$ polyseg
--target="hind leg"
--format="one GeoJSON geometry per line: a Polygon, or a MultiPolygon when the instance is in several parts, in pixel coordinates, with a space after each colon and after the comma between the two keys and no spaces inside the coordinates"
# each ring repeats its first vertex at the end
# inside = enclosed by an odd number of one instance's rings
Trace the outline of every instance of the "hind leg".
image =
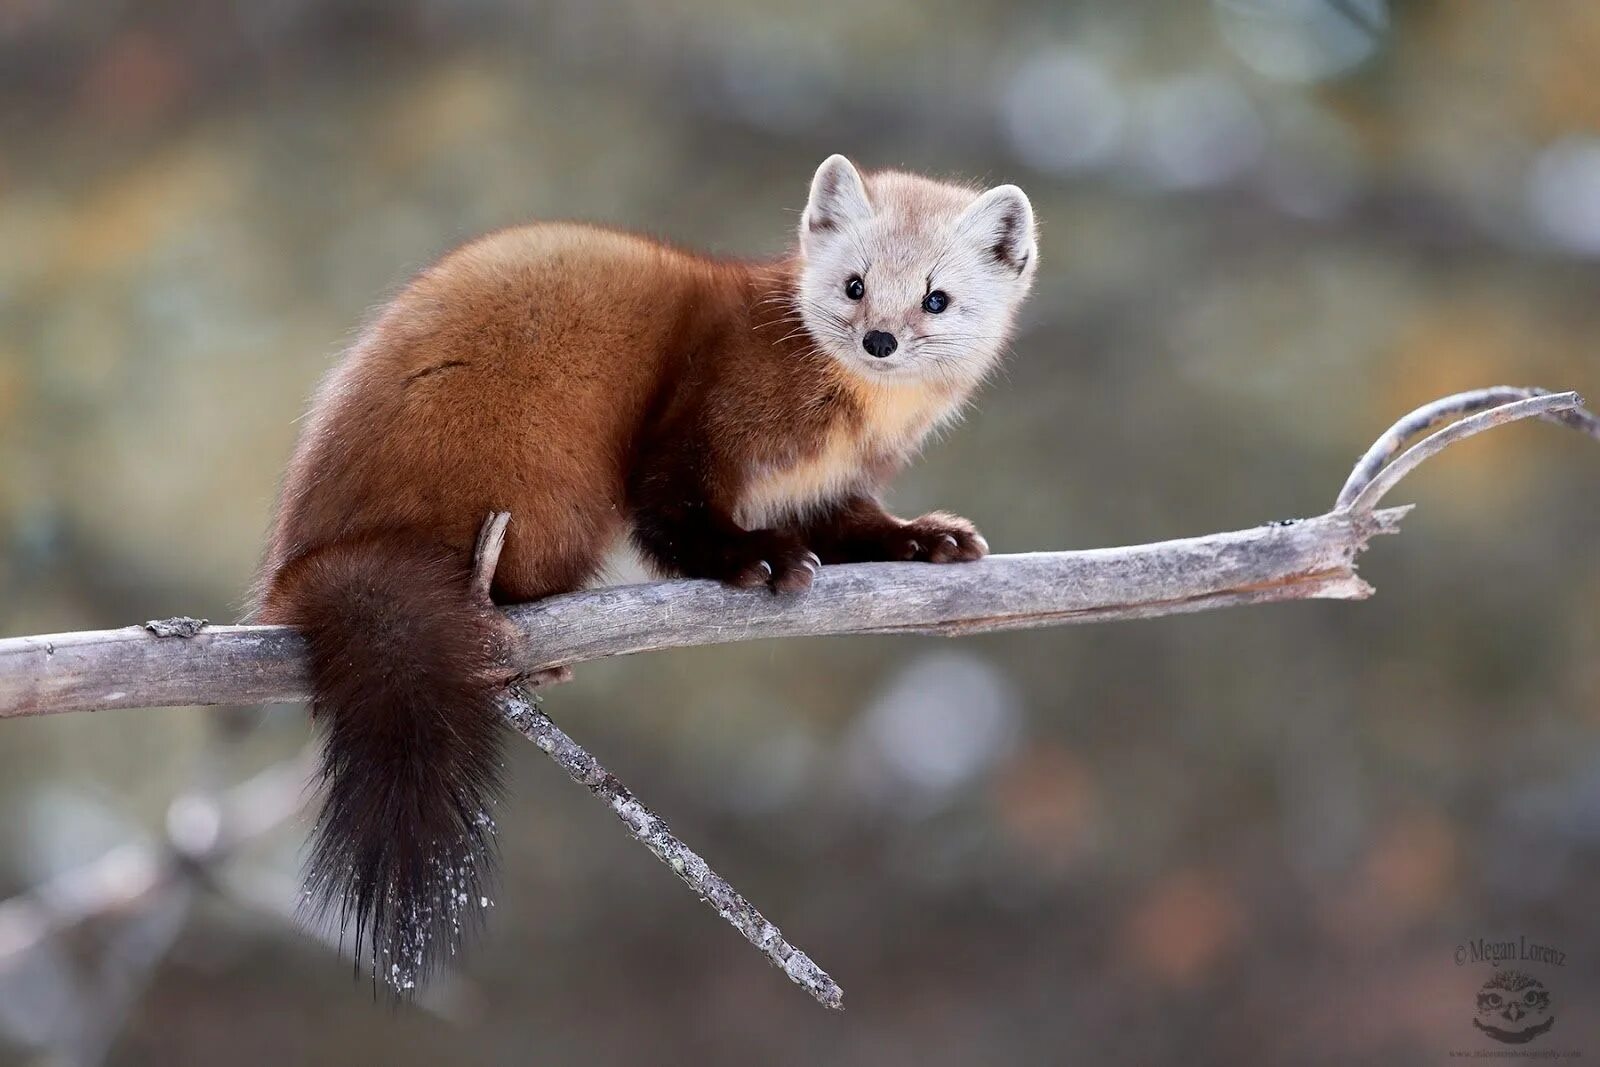
{"type": "Polygon", "coordinates": [[[452,507],[452,522],[461,524],[457,533],[464,552],[482,553],[485,520],[499,512],[508,512],[503,543],[488,589],[493,602],[504,605],[525,602],[580,589],[597,575],[608,551],[618,541],[622,526],[621,509],[609,503],[614,495],[598,476],[581,480],[562,476],[540,457],[528,465],[539,474],[529,477],[525,471],[503,470],[483,479],[481,488],[452,507]]]}
{"type": "Polygon", "coordinates": [[[496,604],[514,604],[581,589],[598,574],[607,552],[618,536],[621,523],[600,521],[597,516],[570,516],[556,527],[549,526],[546,515],[520,513],[513,510],[506,530],[505,545],[489,592],[496,604]]]}

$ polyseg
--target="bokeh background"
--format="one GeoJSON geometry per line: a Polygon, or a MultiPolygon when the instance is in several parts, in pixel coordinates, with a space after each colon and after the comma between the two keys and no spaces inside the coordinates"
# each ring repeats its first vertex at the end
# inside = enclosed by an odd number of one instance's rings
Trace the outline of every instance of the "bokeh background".
{"type": "MultiPolygon", "coordinates": [[[[1411,406],[1460,389],[1507,382],[1600,392],[1600,4],[1319,0],[917,2],[277,0],[237,3],[0,1],[0,634],[49,633],[179,614],[237,618],[305,398],[362,318],[419,266],[476,232],[540,215],[601,220],[723,253],[776,254],[788,243],[813,166],[827,155],[1024,185],[1042,222],[1041,274],[1012,357],[971,418],[930,448],[892,495],[902,511],[944,506],[978,519],[996,550],[1093,547],[1229,529],[1326,509],[1358,451],[1411,406]]],[[[303,814],[192,879],[164,877],[163,842],[207,839],[210,795],[293,758],[310,734],[301,708],[171,709],[0,722],[0,983],[0,1062],[428,1064],[1432,1063],[1488,1044],[1469,1025],[1484,967],[1454,963],[1468,939],[1529,937],[1568,953],[1547,978],[1559,1023],[1536,1049],[1600,1050],[1600,451],[1576,434],[1523,424],[1462,444],[1414,475],[1397,495],[1419,509],[1362,561],[1377,598],[968,639],[813,639],[672,652],[583,667],[547,708],[844,984],[848,1012],[826,1015],[752,952],[530,745],[512,746],[503,879],[489,937],[415,1008],[387,1008],[321,940],[291,922],[303,814]],[[77,921],[71,902],[87,880],[121,904],[77,921]]]]}

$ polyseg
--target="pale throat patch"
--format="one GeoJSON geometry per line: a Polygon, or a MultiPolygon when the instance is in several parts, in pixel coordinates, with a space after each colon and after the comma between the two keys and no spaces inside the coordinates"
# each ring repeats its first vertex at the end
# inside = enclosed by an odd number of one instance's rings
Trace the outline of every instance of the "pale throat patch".
{"type": "Polygon", "coordinates": [[[746,529],[767,528],[785,520],[801,518],[819,506],[863,488],[863,477],[869,465],[884,458],[910,458],[932,430],[957,418],[968,392],[944,386],[866,382],[851,373],[847,387],[863,412],[860,424],[850,425],[841,420],[831,427],[819,448],[785,465],[766,464],[752,471],[735,513],[735,520],[746,529]]]}

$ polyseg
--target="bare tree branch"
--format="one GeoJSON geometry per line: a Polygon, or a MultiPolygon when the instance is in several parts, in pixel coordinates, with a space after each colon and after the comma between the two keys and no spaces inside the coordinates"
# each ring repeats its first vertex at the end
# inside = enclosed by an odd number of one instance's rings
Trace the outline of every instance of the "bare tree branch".
{"type": "MultiPolygon", "coordinates": [[[[1558,421],[1600,440],[1600,423],[1576,394],[1499,386],[1448,397],[1413,411],[1388,430],[1357,463],[1330,513],[1238,531],[1131,547],[997,556],[963,565],[881,563],[825,567],[806,596],[784,597],[702,581],[661,582],[579,592],[507,609],[521,639],[512,666],[526,679],[562,681],[573,663],[650,650],[760,638],[853,633],[957,634],[1177,614],[1229,606],[1311,598],[1363,599],[1373,590],[1356,575],[1355,559],[1374,535],[1395,532],[1408,507],[1374,510],[1384,495],[1417,465],[1456,441],[1503,423],[1534,417],[1558,421]],[[1465,417],[1400,454],[1407,439],[1457,415],[1465,417]]],[[[181,624],[0,640],[0,718],[116,708],[300,700],[306,695],[303,642],[287,627],[204,626],[190,619],[181,624]]],[[[503,703],[510,723],[614,810],[632,833],[787,974],[825,1005],[838,1008],[842,994],[835,982],[666,829],[624,786],[514,688],[503,703]]],[[[510,516],[499,512],[485,521],[476,552],[472,589],[486,598],[510,516]]]]}
{"type": "MultiPolygon", "coordinates": [[[[1360,599],[1372,590],[1355,575],[1354,560],[1372,535],[1394,531],[1405,508],[1365,513],[1343,512],[1236,532],[1123,548],[994,556],[968,564],[876,563],[823,568],[809,593],[792,597],[698,581],[660,582],[583,591],[508,609],[522,638],[513,666],[528,672],[643,651],[762,638],[861,633],[953,634],[1165,615],[1234,605],[1316,597],[1360,599]]],[[[307,695],[302,640],[286,627],[208,626],[191,638],[157,637],[143,627],[0,640],[0,717],[121,708],[296,701],[307,695]]]]}

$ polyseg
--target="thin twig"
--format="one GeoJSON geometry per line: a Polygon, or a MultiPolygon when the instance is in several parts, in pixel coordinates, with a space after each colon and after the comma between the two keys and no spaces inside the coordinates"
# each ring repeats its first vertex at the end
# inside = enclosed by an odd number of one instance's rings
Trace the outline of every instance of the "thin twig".
{"type": "Polygon", "coordinates": [[[485,521],[480,530],[474,552],[474,562],[470,588],[475,599],[486,604],[491,602],[490,592],[505,540],[507,527],[511,518],[511,512],[493,512],[485,521]]]}
{"type": "Polygon", "coordinates": [[[525,692],[513,691],[504,701],[504,710],[515,728],[564,769],[575,780],[608,805],[632,835],[664,863],[707,904],[800,987],[827,1008],[842,1009],[843,991],[835,981],[805,953],[788,942],[780,931],[699,856],[672,833],[665,821],[641,804],[619,780],[548,718],[525,692]]]}

